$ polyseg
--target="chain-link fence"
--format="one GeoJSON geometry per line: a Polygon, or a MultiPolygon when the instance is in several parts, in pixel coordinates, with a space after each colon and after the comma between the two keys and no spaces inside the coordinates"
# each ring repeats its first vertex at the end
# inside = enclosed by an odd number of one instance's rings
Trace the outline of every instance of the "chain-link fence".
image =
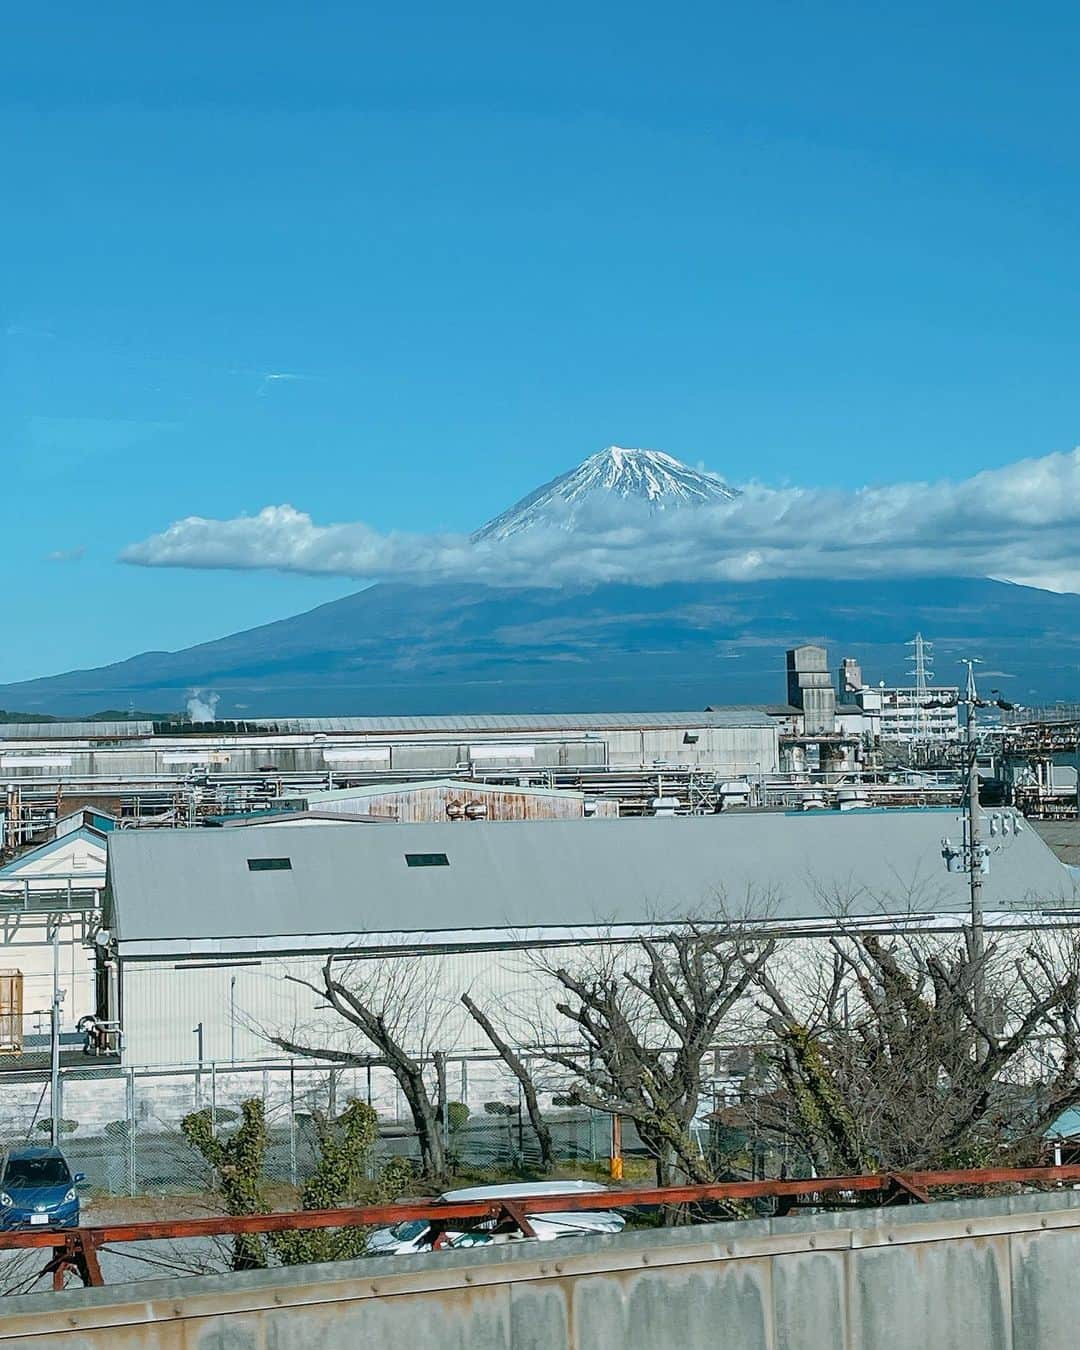
{"type": "MultiPolygon", "coordinates": [[[[296,1061],[270,1064],[180,1066],[176,1068],[66,1067],[61,1071],[58,1110],[60,1143],[73,1171],[85,1172],[87,1188],[102,1195],[131,1196],[205,1193],[213,1187],[210,1168],[182,1134],[181,1120],[194,1110],[209,1109],[217,1129],[228,1132],[239,1119],[243,1101],[255,1098],[262,1102],[268,1127],[265,1180],[286,1187],[303,1186],[318,1160],[313,1113],[339,1114],[350,1097],[370,1102],[380,1115],[380,1137],[371,1161],[374,1170],[391,1155],[420,1159],[417,1138],[400,1090],[384,1065],[336,1068],[296,1061]]],[[[540,1165],[540,1147],[514,1080],[489,1059],[452,1061],[449,1067],[451,1107],[444,1125],[448,1152],[454,1170],[529,1173],[540,1165]]],[[[7,1078],[0,1100],[0,1143],[10,1149],[47,1144],[52,1136],[51,1086],[47,1074],[37,1073],[7,1078]]],[[[603,1163],[611,1154],[611,1119],[605,1113],[554,1107],[544,1113],[559,1163],[603,1163]]],[[[623,1148],[632,1152],[638,1139],[624,1130],[623,1148]]]]}

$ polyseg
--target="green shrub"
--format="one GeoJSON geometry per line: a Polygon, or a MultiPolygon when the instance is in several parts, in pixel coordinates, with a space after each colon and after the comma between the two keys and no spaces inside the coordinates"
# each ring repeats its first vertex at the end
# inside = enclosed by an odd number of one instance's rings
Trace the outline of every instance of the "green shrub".
{"type": "Polygon", "coordinates": [[[448,1129],[451,1134],[457,1133],[465,1126],[471,1113],[467,1104],[457,1101],[450,1101],[447,1106],[447,1117],[448,1129]]]}
{"type": "MultiPolygon", "coordinates": [[[[378,1120],[372,1107],[352,1097],[336,1119],[314,1110],[306,1122],[315,1132],[317,1161],[314,1173],[300,1195],[303,1210],[319,1210],[393,1201],[412,1182],[412,1168],[406,1159],[390,1159],[373,1182],[368,1176],[371,1154],[378,1137],[378,1120]]],[[[210,1108],[186,1116],[180,1126],[186,1138],[216,1170],[218,1187],[230,1215],[269,1213],[269,1206],[261,1182],[268,1138],[262,1101],[256,1097],[242,1103],[240,1124],[229,1134],[219,1135],[214,1131],[210,1108]]],[[[266,1267],[269,1255],[288,1265],[357,1258],[365,1252],[368,1229],[353,1227],[236,1236],[234,1243],[233,1267],[238,1270],[266,1267]]]]}

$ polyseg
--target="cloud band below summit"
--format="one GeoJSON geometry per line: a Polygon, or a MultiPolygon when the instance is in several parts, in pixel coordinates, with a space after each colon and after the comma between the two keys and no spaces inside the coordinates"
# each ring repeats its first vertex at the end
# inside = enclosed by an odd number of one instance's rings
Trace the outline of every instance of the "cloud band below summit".
{"type": "Polygon", "coordinates": [[[616,581],[649,584],[687,580],[799,577],[989,575],[1055,590],[1080,591],[1080,449],[1022,461],[957,482],[898,484],[852,491],[748,487],[734,500],[653,514],[632,502],[604,502],[576,515],[573,529],[536,528],[502,540],[471,542],[467,535],[382,533],[361,523],[321,524],[289,505],[268,506],[255,515],[221,521],[192,515],[123,551],[122,561],[143,566],[281,571],[418,582],[467,581],[506,586],[564,586],[616,581]]]}

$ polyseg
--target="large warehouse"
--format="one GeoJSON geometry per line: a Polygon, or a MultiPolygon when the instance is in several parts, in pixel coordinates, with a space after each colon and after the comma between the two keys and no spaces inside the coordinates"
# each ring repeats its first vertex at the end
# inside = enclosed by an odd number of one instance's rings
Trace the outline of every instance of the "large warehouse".
{"type": "Polygon", "coordinates": [[[230,775],[360,773],[376,771],[443,774],[511,768],[517,770],[577,767],[637,768],[655,765],[710,766],[725,774],[775,771],[778,766],[778,723],[758,708],[735,707],[705,711],[498,716],[296,718],[257,722],[186,725],[138,722],[0,725],[0,768],[5,782],[61,779],[67,783],[96,780],[152,782],[174,780],[199,767],[230,775]]]}
{"type": "MultiPolygon", "coordinates": [[[[191,1061],[193,1027],[201,1026],[206,1059],[276,1058],[269,1037],[312,1026],[320,1017],[314,995],[295,980],[314,980],[327,953],[344,950],[375,961],[426,960],[452,1023],[461,991],[504,1004],[522,992],[523,950],[623,938],[690,915],[734,914],[792,933],[835,930],[838,919],[876,925],[912,914],[927,925],[958,927],[968,904],[967,876],[946,870],[942,841],[961,837],[962,821],[953,810],[869,811],[838,813],[763,813],[650,819],[385,825],[351,829],[315,824],[259,829],[119,833],[110,839],[104,914],[102,989],[107,1017],[123,1023],[125,1060],[136,1065],[191,1061]]],[[[983,893],[988,918],[1061,910],[1077,904],[1076,878],[1014,813],[1005,810],[990,817],[993,854],[983,893]]],[[[448,1023],[444,1034],[455,1044],[466,1031],[448,1023]]]]}
{"type": "Polygon", "coordinates": [[[88,803],[126,818],[187,825],[212,814],[251,811],[288,795],[407,780],[465,779],[519,787],[583,789],[593,796],[628,802],[635,813],[647,812],[666,789],[680,791],[684,807],[689,805],[689,779],[703,786],[745,777],[759,783],[778,770],[780,723],[760,708],[721,708],[704,711],[497,716],[307,718],[205,723],[113,722],[0,724],[0,805],[0,853],[41,836],[63,801],[67,811],[88,803]]]}

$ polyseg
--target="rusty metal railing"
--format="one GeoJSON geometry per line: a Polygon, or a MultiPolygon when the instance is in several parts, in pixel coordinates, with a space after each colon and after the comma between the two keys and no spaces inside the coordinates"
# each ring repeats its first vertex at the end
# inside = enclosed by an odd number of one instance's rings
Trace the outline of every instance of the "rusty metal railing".
{"type": "Polygon", "coordinates": [[[1080,1182],[1080,1165],[900,1172],[643,1188],[627,1187],[597,1192],[522,1196],[470,1202],[447,1202],[436,1198],[389,1205],[101,1225],[64,1231],[37,1229],[0,1233],[0,1251],[35,1249],[52,1251],[41,1275],[52,1274],[54,1289],[62,1289],[66,1272],[74,1271],[86,1285],[103,1285],[99,1252],[106,1245],[175,1239],[210,1238],[250,1234],[358,1227],[384,1227],[419,1218],[430,1223],[436,1248],[442,1235],[485,1225],[487,1231],[533,1235],[529,1218],[548,1213],[704,1205],[773,1198],[779,1201],[781,1213],[798,1205],[814,1204],[831,1195],[882,1203],[927,1203],[932,1191],[959,1187],[1010,1186],[1048,1187],[1080,1182]]]}

